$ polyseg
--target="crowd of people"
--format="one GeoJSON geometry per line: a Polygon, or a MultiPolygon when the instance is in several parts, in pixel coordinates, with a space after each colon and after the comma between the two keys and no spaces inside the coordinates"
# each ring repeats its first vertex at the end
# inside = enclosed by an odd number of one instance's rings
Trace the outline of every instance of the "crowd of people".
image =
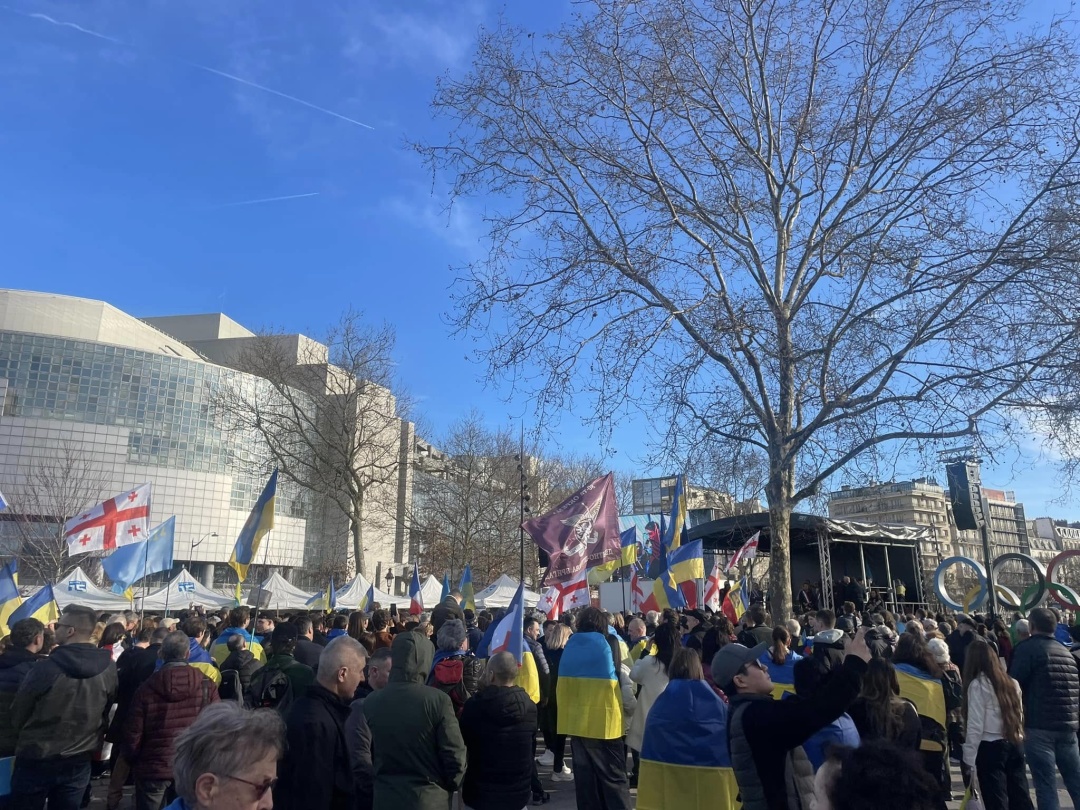
{"type": "Polygon", "coordinates": [[[492,640],[502,612],[465,611],[454,593],[430,612],[411,617],[393,611],[273,614],[240,607],[210,615],[194,608],[171,620],[128,613],[100,616],[88,607],[69,605],[52,627],[28,618],[13,625],[0,658],[0,757],[15,757],[10,792],[0,806],[72,810],[88,804],[92,777],[108,784],[108,810],[121,807],[129,783],[137,810],[321,809],[334,810],[516,810],[550,801],[541,774],[556,783],[572,783],[578,807],[618,810],[637,808],[940,810],[965,791],[978,795],[987,810],[1030,809],[1029,768],[1039,810],[1057,810],[1057,775],[1080,807],[1080,629],[1045,607],[1010,621],[975,615],[872,612],[847,600],[838,613],[816,608],[775,626],[764,604],[752,604],[737,624],[721,614],[695,609],[633,615],[587,607],[554,619],[527,614],[520,639],[527,666],[492,640]]]}

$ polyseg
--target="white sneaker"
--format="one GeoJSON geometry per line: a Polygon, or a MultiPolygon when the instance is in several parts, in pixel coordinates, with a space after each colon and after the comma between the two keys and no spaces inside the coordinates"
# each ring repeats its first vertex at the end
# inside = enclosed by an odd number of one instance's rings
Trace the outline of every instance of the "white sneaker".
{"type": "Polygon", "coordinates": [[[554,761],[553,751],[547,750],[535,760],[541,766],[548,767],[552,766],[554,761]]]}
{"type": "Polygon", "coordinates": [[[574,777],[572,772],[568,767],[564,766],[561,771],[557,771],[553,773],[552,778],[553,782],[566,782],[573,781],[574,777]]]}

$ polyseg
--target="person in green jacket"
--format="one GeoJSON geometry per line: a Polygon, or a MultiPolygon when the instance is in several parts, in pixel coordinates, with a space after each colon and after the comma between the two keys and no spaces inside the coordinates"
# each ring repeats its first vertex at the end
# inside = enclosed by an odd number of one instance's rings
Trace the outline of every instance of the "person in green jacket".
{"type": "Polygon", "coordinates": [[[294,654],[298,633],[297,627],[289,622],[276,626],[271,637],[271,655],[264,666],[252,673],[245,697],[246,704],[252,708],[273,708],[285,715],[292,702],[306,693],[309,687],[315,683],[315,674],[312,668],[296,660],[294,654]],[[282,673],[289,681],[289,688],[284,691],[275,685],[273,675],[276,671],[282,673]]]}
{"type": "Polygon", "coordinates": [[[466,767],[466,750],[450,697],[442,691],[424,685],[433,661],[433,645],[424,637],[411,631],[396,635],[391,648],[392,665],[387,686],[365,698],[363,709],[372,737],[374,780],[374,810],[446,810],[451,794],[460,787],[466,767]]]}

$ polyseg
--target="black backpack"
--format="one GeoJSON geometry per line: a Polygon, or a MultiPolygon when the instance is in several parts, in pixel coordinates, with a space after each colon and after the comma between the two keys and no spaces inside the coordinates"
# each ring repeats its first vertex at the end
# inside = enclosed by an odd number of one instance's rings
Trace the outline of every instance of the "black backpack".
{"type": "Polygon", "coordinates": [[[245,695],[245,705],[249,708],[273,708],[283,715],[295,697],[292,682],[287,674],[287,670],[268,666],[264,666],[253,674],[247,691],[245,695]]]}
{"type": "Polygon", "coordinates": [[[221,700],[231,700],[239,702],[243,702],[244,698],[239,671],[235,669],[226,669],[220,671],[221,679],[221,683],[219,686],[219,696],[221,700]]]}

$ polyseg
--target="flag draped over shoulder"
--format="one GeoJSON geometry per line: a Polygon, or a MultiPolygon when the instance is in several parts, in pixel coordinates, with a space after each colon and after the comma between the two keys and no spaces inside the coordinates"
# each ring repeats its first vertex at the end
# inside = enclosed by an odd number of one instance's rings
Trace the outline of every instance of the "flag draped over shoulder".
{"type": "Polygon", "coordinates": [[[150,484],[143,484],[106,501],[89,508],[66,522],[64,526],[64,538],[67,543],[69,555],[93,551],[110,550],[146,539],[149,533],[151,490],[150,484]]]}
{"type": "Polygon", "coordinates": [[[663,810],[670,808],[689,810],[720,808],[730,810],[741,806],[731,760],[727,734],[728,708],[705,681],[673,679],[656,700],[647,718],[644,732],[637,802],[638,810],[663,810]]]}
{"type": "Polygon", "coordinates": [[[275,468],[242,528],[235,545],[229,564],[236,572],[241,581],[246,579],[248,568],[253,563],[255,555],[263,538],[274,526],[274,518],[278,470],[275,468]]]}
{"type": "Polygon", "coordinates": [[[558,712],[557,731],[561,734],[594,739],[608,740],[620,738],[623,733],[623,713],[618,680],[610,647],[606,638],[598,632],[581,632],[573,634],[567,642],[560,660],[558,683],[556,687],[558,712]]]}
{"type": "Polygon", "coordinates": [[[472,579],[471,566],[466,564],[462,572],[458,589],[462,595],[461,604],[461,608],[476,611],[475,595],[475,591],[472,579]]]}
{"type": "Polygon", "coordinates": [[[590,568],[588,575],[588,581],[591,586],[606,581],[620,568],[634,565],[637,560],[638,541],[637,526],[632,523],[629,527],[620,532],[620,547],[621,553],[620,557],[607,563],[590,568]]]}
{"type": "Polygon", "coordinates": [[[895,668],[900,691],[900,697],[913,703],[923,723],[924,733],[919,749],[923,751],[939,752],[943,751],[947,718],[944,693],[940,680],[909,664],[897,664],[895,668]],[[926,734],[928,728],[933,728],[937,734],[926,734]]]}
{"type": "Polygon", "coordinates": [[[26,600],[11,614],[8,620],[11,626],[25,618],[35,618],[45,624],[53,623],[60,617],[60,612],[55,600],[52,585],[47,584],[26,600]]]}
{"type": "Polygon", "coordinates": [[[123,594],[132,585],[150,574],[171,570],[174,562],[175,515],[150,531],[146,540],[119,548],[110,555],[102,560],[102,568],[113,582],[112,589],[114,593],[123,594]]]}
{"type": "Polygon", "coordinates": [[[0,637],[8,635],[9,631],[8,623],[10,615],[22,605],[22,601],[18,586],[17,574],[18,568],[18,561],[14,559],[0,570],[0,637]]]}
{"type": "Polygon", "coordinates": [[[522,527],[540,549],[546,552],[550,561],[545,580],[546,584],[565,582],[581,571],[591,567],[600,566],[620,558],[621,552],[613,473],[608,474],[592,481],[569,497],[551,511],[523,523],[522,527]]]}

